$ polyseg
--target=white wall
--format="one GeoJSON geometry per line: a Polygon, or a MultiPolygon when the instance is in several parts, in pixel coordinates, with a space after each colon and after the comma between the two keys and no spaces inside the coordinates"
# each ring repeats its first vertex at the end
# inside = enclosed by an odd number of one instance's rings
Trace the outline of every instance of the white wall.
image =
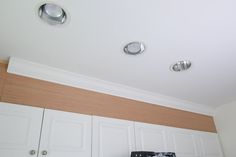
{"type": "Polygon", "coordinates": [[[234,102],[218,107],[216,110],[216,112],[214,118],[217,130],[219,134],[221,143],[222,145],[225,156],[226,157],[236,157],[236,102],[234,102]]]}

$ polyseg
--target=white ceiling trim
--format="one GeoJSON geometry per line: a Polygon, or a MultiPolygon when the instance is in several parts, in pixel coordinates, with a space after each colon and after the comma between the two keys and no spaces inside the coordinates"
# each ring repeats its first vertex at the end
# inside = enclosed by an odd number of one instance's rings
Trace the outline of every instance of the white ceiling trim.
{"type": "Polygon", "coordinates": [[[200,104],[195,103],[188,101],[167,96],[130,87],[123,85],[110,82],[82,75],[70,72],[55,68],[40,64],[32,62],[17,58],[11,57],[9,63],[8,67],[7,72],[15,74],[43,80],[61,84],[84,89],[122,97],[136,100],[159,105],[179,109],[199,113],[209,115],[213,115],[214,109],[210,107],[200,104]]]}

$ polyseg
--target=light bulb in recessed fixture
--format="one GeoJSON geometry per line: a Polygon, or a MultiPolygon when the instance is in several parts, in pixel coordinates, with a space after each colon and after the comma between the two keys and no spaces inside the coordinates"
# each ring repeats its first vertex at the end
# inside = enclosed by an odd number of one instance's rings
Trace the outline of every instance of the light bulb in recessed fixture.
{"type": "Polygon", "coordinates": [[[124,49],[123,49],[126,54],[132,55],[136,55],[142,53],[145,49],[145,47],[143,43],[139,42],[132,42],[128,43],[127,45],[125,45],[124,49]]]}
{"type": "Polygon", "coordinates": [[[179,61],[172,65],[171,65],[170,69],[173,71],[178,72],[188,70],[191,66],[191,62],[188,60],[182,60],[184,61],[179,61]]]}
{"type": "Polygon", "coordinates": [[[56,25],[63,24],[66,20],[67,16],[66,15],[66,11],[65,13],[64,9],[59,6],[55,4],[49,3],[45,3],[47,4],[44,4],[40,6],[38,11],[39,15],[40,18],[44,21],[51,25],[56,25]]]}

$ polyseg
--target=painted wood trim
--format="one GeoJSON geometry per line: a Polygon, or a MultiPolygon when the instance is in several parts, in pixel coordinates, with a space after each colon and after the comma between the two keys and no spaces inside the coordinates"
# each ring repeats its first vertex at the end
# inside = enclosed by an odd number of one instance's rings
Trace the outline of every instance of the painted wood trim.
{"type": "Polygon", "coordinates": [[[1,69],[5,69],[1,75],[4,75],[5,81],[2,83],[4,87],[1,93],[1,101],[6,102],[13,103],[59,110],[79,113],[93,115],[115,118],[162,125],[210,132],[216,132],[215,123],[214,125],[213,117],[201,114],[171,108],[152,104],[134,100],[91,91],[44,81],[21,76],[12,74],[6,73],[6,66],[1,65],[1,69]]]}

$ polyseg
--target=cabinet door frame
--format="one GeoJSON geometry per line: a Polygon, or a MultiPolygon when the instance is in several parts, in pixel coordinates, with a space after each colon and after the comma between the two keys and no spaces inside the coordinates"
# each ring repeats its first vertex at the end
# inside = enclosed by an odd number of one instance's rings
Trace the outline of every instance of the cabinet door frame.
{"type": "Polygon", "coordinates": [[[201,153],[201,150],[199,149],[198,142],[196,136],[197,131],[195,132],[194,130],[184,129],[171,127],[167,130],[168,138],[168,144],[171,149],[175,152],[177,156],[190,157],[200,157],[201,153]],[[192,152],[189,152],[189,150],[192,150],[192,152]]]}
{"type": "MultiPolygon", "coordinates": [[[[130,156],[131,152],[136,150],[135,148],[135,144],[134,127],[134,123],[133,121],[123,120],[118,119],[101,117],[97,116],[93,116],[93,134],[92,145],[93,143],[92,150],[92,157],[104,157],[102,150],[103,150],[102,137],[102,133],[101,131],[105,129],[103,128],[107,128],[122,129],[127,131],[127,133],[128,139],[126,139],[128,144],[127,152],[125,153],[129,153],[126,155],[130,156]]],[[[114,140],[113,142],[115,142],[114,140]]]]}
{"type": "Polygon", "coordinates": [[[17,157],[21,156],[30,157],[37,157],[39,143],[42,123],[44,109],[42,108],[33,107],[14,104],[12,104],[0,102],[0,123],[2,122],[4,124],[0,124],[0,138],[1,141],[8,140],[6,143],[0,142],[0,154],[4,156],[5,157],[17,157]],[[30,155],[30,151],[35,151],[35,153],[30,155]],[[25,139],[20,139],[24,137],[25,135],[25,139]]]}
{"type": "Polygon", "coordinates": [[[161,152],[165,152],[169,151],[167,145],[167,140],[166,127],[159,125],[144,123],[139,122],[135,122],[135,133],[136,149],[140,151],[150,151],[161,152]],[[159,146],[159,148],[145,148],[145,141],[144,137],[145,132],[147,134],[154,135],[156,134],[157,136],[158,134],[161,139],[160,140],[153,137],[150,139],[145,139],[148,140],[153,140],[155,141],[151,141],[152,143],[161,142],[159,146]],[[163,148],[160,148],[161,147],[163,148]]]}
{"type": "Polygon", "coordinates": [[[197,139],[199,144],[199,149],[201,149],[201,155],[204,157],[223,157],[223,154],[218,134],[214,133],[206,132],[199,132],[198,135],[197,139]]]}
{"type": "Polygon", "coordinates": [[[45,151],[47,152],[47,157],[65,157],[69,156],[73,157],[78,156],[91,157],[91,139],[92,135],[91,130],[92,116],[69,112],[60,111],[48,109],[45,109],[43,122],[39,149],[39,153],[38,157],[45,157],[45,155],[42,155],[42,152],[45,151]]]}

